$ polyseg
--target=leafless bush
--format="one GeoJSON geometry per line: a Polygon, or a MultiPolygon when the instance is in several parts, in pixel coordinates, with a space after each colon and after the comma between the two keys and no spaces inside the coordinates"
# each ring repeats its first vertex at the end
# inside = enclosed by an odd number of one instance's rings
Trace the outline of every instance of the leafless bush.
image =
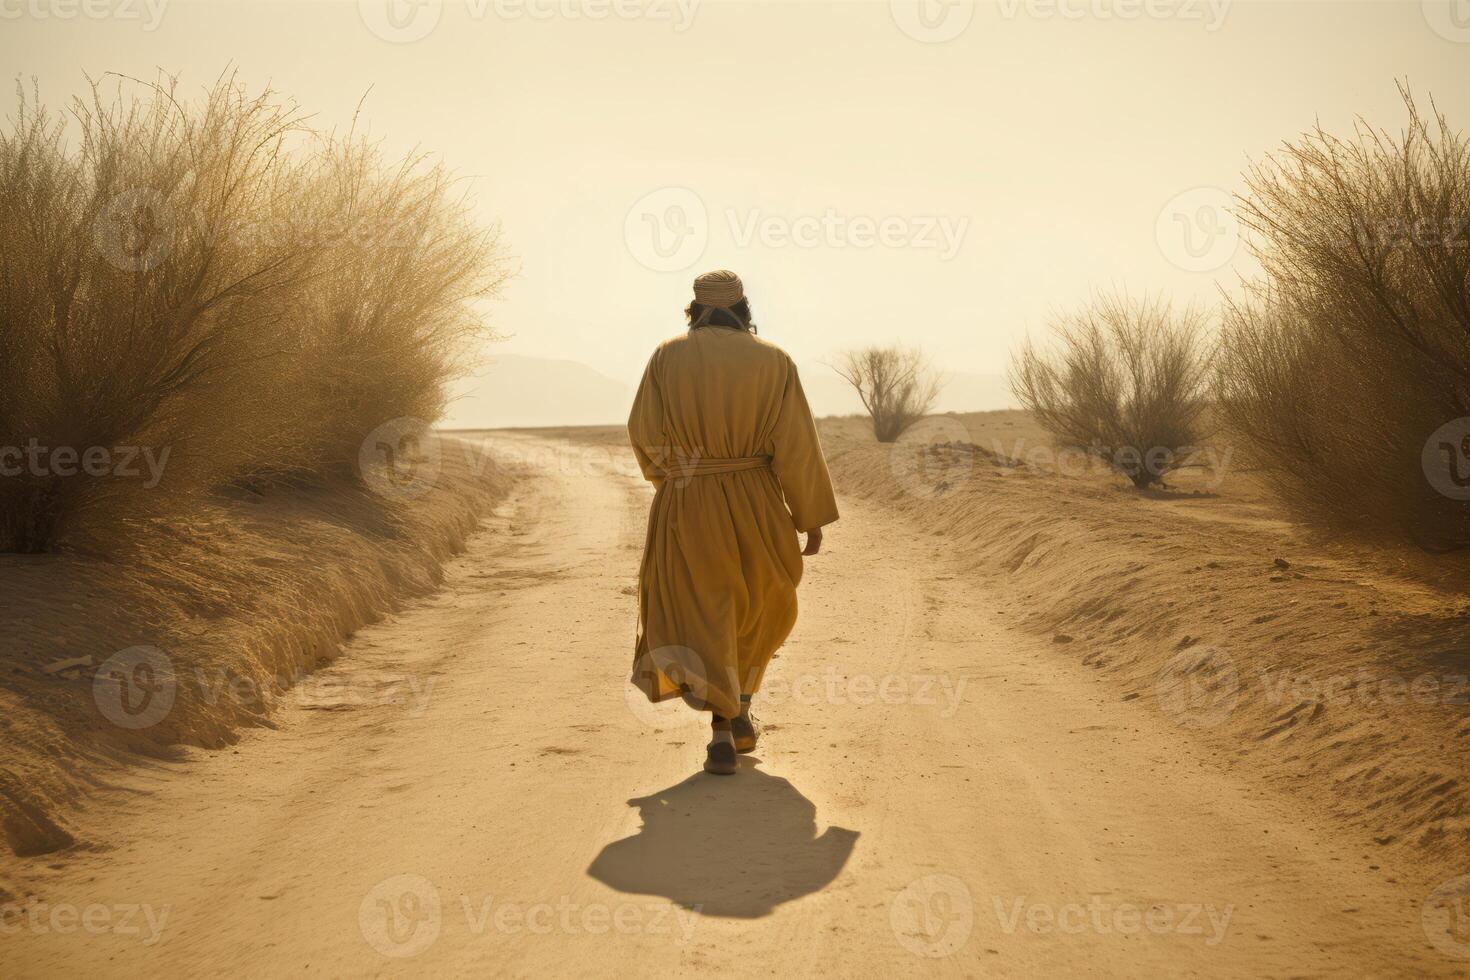
{"type": "Polygon", "coordinates": [[[354,466],[364,437],[382,423],[404,417],[433,422],[445,408],[444,380],[458,372],[475,339],[483,335],[482,320],[472,303],[492,296],[504,281],[506,265],[494,231],[477,230],[449,172],[419,156],[388,166],[376,144],[351,137],[325,140],[319,152],[325,165],[315,190],[332,226],[346,229],[331,244],[324,261],[328,273],[304,298],[298,313],[305,328],[302,385],[314,397],[311,458],[338,471],[354,466]]]}
{"type": "Polygon", "coordinates": [[[142,516],[179,510],[192,497],[232,480],[332,469],[368,416],[436,415],[453,348],[471,332],[464,302],[493,290],[499,279],[494,239],[471,229],[442,172],[414,161],[387,168],[370,146],[342,144],[307,131],[295,109],[268,92],[253,95],[227,76],[195,102],[184,101],[172,79],[149,85],[122,79],[72,106],[77,146],[64,142],[65,121],[22,92],[13,126],[0,141],[0,550],[43,551],[71,532],[117,527],[142,516]],[[117,455],[150,451],[167,463],[153,482],[79,465],[87,452],[117,455]],[[353,234],[364,221],[394,234],[392,247],[353,234]]]}
{"type": "Polygon", "coordinates": [[[1470,416],[1470,144],[1436,111],[1427,119],[1404,91],[1410,124],[1397,138],[1361,123],[1347,140],[1317,129],[1250,169],[1249,193],[1240,210],[1265,276],[1227,310],[1218,385],[1221,414],[1285,500],[1300,516],[1329,526],[1406,537],[1434,550],[1470,546],[1470,505],[1436,487],[1436,469],[1459,466],[1464,449],[1454,444],[1444,453],[1426,443],[1445,424],[1470,416]]]}
{"type": "Polygon", "coordinates": [[[1029,341],[1013,360],[1009,379],[1015,396],[1060,445],[1093,453],[1140,488],[1164,481],[1164,476],[1190,463],[1201,438],[1201,418],[1206,407],[1211,352],[1204,315],[1191,308],[1179,313],[1163,300],[1132,301],[1125,296],[1101,296],[1079,313],[1061,318],[1053,325],[1059,347],[1045,352],[1029,341]]]}
{"type": "Polygon", "coordinates": [[[939,394],[941,382],[920,351],[911,349],[875,346],[843,353],[835,369],[857,392],[870,417],[876,439],[882,443],[892,443],[930,411],[939,394]]]}

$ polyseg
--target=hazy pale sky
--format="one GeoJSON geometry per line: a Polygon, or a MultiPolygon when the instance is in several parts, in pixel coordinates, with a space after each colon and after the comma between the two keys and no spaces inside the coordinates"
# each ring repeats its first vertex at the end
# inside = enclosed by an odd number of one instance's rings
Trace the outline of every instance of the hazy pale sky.
{"type": "Polygon", "coordinates": [[[293,96],[324,126],[345,124],[366,91],[365,120],[392,148],[432,150],[472,181],[477,206],[520,258],[521,272],[492,310],[496,325],[513,337],[493,350],[578,360],[621,379],[635,377],[655,342],[678,331],[694,274],[726,266],[743,275],[763,334],[809,362],[847,346],[898,339],[922,345],[950,370],[1002,372],[1015,341],[1097,287],[1121,286],[1207,300],[1247,268],[1216,205],[1238,188],[1245,163],[1315,122],[1346,130],[1356,113],[1396,130],[1404,116],[1393,82],[1406,77],[1421,96],[1433,95],[1459,126],[1470,120],[1470,5],[1432,2],[1270,2],[1258,0],[1035,0],[807,3],[790,0],[558,0],[255,2],[164,0],[0,0],[0,62],[13,76],[38,79],[43,100],[59,104],[83,88],[83,72],[180,73],[185,86],[203,87],[233,63],[245,81],[293,96]]]}

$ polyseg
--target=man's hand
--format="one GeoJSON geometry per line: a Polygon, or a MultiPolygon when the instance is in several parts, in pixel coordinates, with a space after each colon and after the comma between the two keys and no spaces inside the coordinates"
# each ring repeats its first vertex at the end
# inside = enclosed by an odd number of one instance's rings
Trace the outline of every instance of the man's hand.
{"type": "Polygon", "coordinates": [[[822,528],[818,527],[810,530],[806,532],[807,538],[805,546],[802,552],[802,556],[813,556],[818,554],[820,550],[823,538],[822,528]]]}

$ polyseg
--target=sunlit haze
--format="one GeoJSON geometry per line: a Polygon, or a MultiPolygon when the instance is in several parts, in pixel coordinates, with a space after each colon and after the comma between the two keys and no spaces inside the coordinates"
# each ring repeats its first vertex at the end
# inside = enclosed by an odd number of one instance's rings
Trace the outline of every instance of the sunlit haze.
{"type": "MultiPolygon", "coordinates": [[[[626,386],[634,382],[653,344],[681,329],[692,276],[709,268],[732,267],[746,280],[761,334],[785,347],[805,370],[846,347],[903,338],[951,371],[1001,375],[1018,340],[1095,289],[1121,287],[1207,302],[1249,268],[1242,250],[1209,245],[1246,163],[1320,120],[1340,132],[1358,116],[1394,128],[1405,118],[1394,81],[1405,80],[1456,118],[1470,117],[1470,51],[1444,11],[1413,3],[1196,2],[1158,6],[1167,16],[1147,17],[1142,2],[1017,2],[980,4],[953,39],[924,40],[923,22],[880,2],[536,2],[402,4],[391,21],[380,3],[171,2],[156,10],[138,1],[135,20],[23,16],[0,23],[0,56],[15,76],[37,79],[43,100],[55,105],[85,88],[84,75],[178,73],[187,91],[201,90],[231,65],[250,86],[270,85],[302,103],[322,128],[347,125],[360,104],[364,123],[397,151],[427,148],[464,176],[485,219],[499,222],[521,271],[488,312],[506,339],[485,352],[576,361],[626,386]]],[[[943,38],[947,4],[925,8],[943,38]]],[[[455,409],[473,423],[473,399],[455,409]]]]}

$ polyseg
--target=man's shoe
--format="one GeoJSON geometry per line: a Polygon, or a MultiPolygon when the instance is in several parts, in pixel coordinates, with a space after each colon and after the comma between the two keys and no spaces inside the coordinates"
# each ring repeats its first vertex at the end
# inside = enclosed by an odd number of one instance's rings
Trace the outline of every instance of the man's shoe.
{"type": "Polygon", "coordinates": [[[755,750],[758,740],[758,734],[753,718],[746,716],[737,716],[731,719],[731,730],[735,748],[738,753],[748,753],[755,750]]]}
{"type": "Polygon", "coordinates": [[[735,774],[738,768],[735,746],[729,742],[721,740],[711,743],[707,749],[707,757],[703,767],[705,771],[714,774],[726,775],[735,774]]]}

